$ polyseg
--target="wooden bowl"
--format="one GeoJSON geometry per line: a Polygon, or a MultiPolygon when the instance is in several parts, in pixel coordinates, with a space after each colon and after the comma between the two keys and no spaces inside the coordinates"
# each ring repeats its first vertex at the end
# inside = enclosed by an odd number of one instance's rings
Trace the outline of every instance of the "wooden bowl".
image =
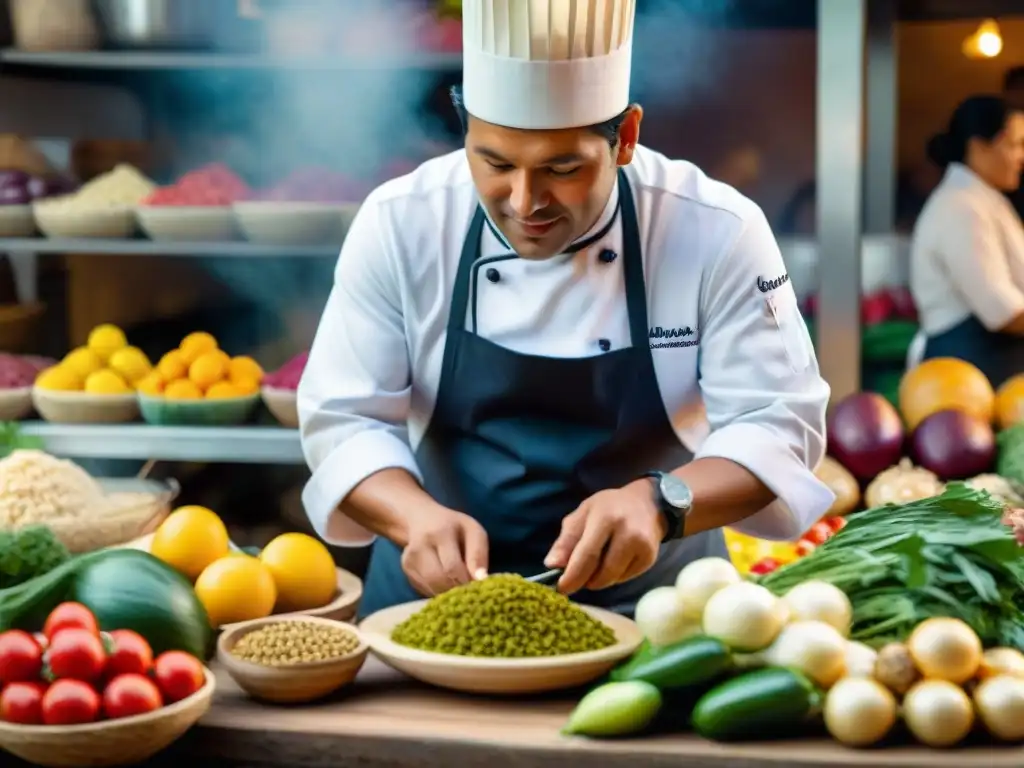
{"type": "Polygon", "coordinates": [[[73,424],[106,424],[133,422],[139,416],[139,405],[136,393],[102,395],[73,391],[72,392],[48,390],[33,387],[32,392],[32,401],[35,408],[45,421],[54,423],[73,424]]]}
{"type": "Polygon", "coordinates": [[[31,237],[35,235],[36,227],[32,206],[28,204],[22,205],[0,205],[0,237],[31,237]]]}
{"type": "Polygon", "coordinates": [[[85,238],[122,239],[131,237],[135,231],[136,221],[133,207],[125,205],[82,207],[70,205],[61,198],[50,198],[33,204],[33,213],[35,222],[41,232],[51,238],[85,238]]]}
{"type": "Polygon", "coordinates": [[[391,640],[391,634],[396,626],[424,607],[428,601],[421,600],[384,609],[366,618],[360,625],[360,631],[374,653],[391,667],[425,683],[458,691],[485,694],[529,694],[573,688],[596,680],[636,650],[644,639],[642,633],[632,620],[602,609],[581,605],[581,609],[608,626],[615,632],[617,642],[613,645],[596,651],[549,657],[507,659],[471,657],[429,652],[406,647],[391,640]]]}
{"type": "Polygon", "coordinates": [[[266,407],[282,426],[296,429],[299,425],[297,403],[297,394],[295,390],[284,389],[267,386],[262,386],[261,391],[261,396],[266,407]]]}
{"type": "Polygon", "coordinates": [[[230,206],[140,206],[135,210],[140,227],[149,238],[155,241],[184,242],[224,242],[236,239],[235,217],[230,206]]]}
{"type": "Polygon", "coordinates": [[[340,245],[359,205],[276,201],[245,201],[234,203],[233,208],[239,227],[247,239],[251,242],[282,246],[293,245],[340,245]]]}
{"type": "Polygon", "coordinates": [[[334,692],[354,679],[364,663],[369,647],[355,626],[334,620],[308,616],[273,616],[234,625],[219,636],[217,647],[217,658],[239,686],[254,698],[275,703],[302,703],[322,698],[334,692]],[[343,628],[356,635],[360,642],[355,650],[337,659],[291,665],[283,667],[269,667],[241,660],[231,654],[231,650],[242,637],[256,629],[281,622],[305,622],[343,628]]]}
{"type": "Polygon", "coordinates": [[[74,768],[134,765],[145,761],[169,746],[194,725],[210,708],[215,687],[215,676],[206,668],[206,681],[203,687],[190,697],[150,713],[116,720],[74,726],[29,726],[0,722],[0,748],[29,763],[50,768],[74,768]]]}
{"type": "Polygon", "coordinates": [[[33,408],[32,397],[32,387],[17,387],[19,388],[0,389],[0,421],[17,421],[22,419],[32,412],[33,408]]]}

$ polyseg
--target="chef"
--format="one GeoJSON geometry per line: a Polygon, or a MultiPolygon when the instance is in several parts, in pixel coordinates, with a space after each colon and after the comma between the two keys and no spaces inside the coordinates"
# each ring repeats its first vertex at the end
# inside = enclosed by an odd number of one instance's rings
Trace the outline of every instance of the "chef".
{"type": "Polygon", "coordinates": [[[478,0],[464,4],[464,76],[453,100],[466,120],[465,148],[427,163],[370,193],[350,226],[298,394],[303,450],[313,474],[302,496],[312,526],[328,543],[345,546],[373,545],[361,608],[364,613],[439,593],[492,572],[537,573],[564,568],[557,587],[580,601],[629,614],[640,595],[654,587],[673,583],[682,566],[702,556],[726,556],[722,526],[770,539],[796,538],[828,510],[834,495],[811,473],[824,454],[824,420],[829,388],[822,379],[780,252],[760,208],[687,162],[673,161],[638,144],[642,110],[629,102],[634,0],[595,0],[591,2],[478,0]]]}

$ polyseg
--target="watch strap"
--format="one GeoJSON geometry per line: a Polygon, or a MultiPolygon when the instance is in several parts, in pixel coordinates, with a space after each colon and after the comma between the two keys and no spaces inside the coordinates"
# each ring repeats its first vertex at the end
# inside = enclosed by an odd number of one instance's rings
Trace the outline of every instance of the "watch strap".
{"type": "Polygon", "coordinates": [[[660,471],[652,470],[644,473],[644,477],[652,479],[652,489],[656,506],[666,522],[666,532],[661,543],[683,538],[685,531],[685,516],[682,511],[668,502],[661,491],[661,482],[666,473],[660,471]]]}

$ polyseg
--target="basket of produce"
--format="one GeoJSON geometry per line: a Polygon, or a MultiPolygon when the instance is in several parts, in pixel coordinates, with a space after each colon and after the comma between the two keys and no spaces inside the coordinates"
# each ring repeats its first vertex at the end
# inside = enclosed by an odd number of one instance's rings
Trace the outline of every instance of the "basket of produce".
{"type": "Polygon", "coordinates": [[[294,357],[277,370],[266,374],[262,381],[261,395],[264,403],[269,411],[283,426],[294,428],[299,426],[296,392],[308,357],[308,352],[304,352],[294,357]]]}
{"type": "Polygon", "coordinates": [[[125,543],[152,531],[167,515],[179,489],[176,482],[129,478],[95,479],[73,462],[56,458],[36,449],[17,449],[0,461],[0,530],[13,531],[29,525],[45,524],[61,544],[73,553],[85,552],[125,543]]]}
{"type": "Polygon", "coordinates": [[[17,421],[28,415],[32,410],[32,385],[40,371],[52,366],[56,361],[41,357],[16,355],[7,353],[0,353],[0,421],[17,421]]]}
{"type": "Polygon", "coordinates": [[[223,164],[211,164],[187,173],[172,185],[158,189],[142,201],[137,211],[140,226],[151,239],[167,241],[196,241],[217,242],[233,240],[236,236],[235,218],[230,206],[234,201],[248,197],[250,193],[247,184],[223,164]]]}
{"type": "Polygon", "coordinates": [[[353,681],[364,663],[369,647],[355,627],[335,620],[313,617],[294,616],[264,618],[232,626],[221,633],[218,642],[218,660],[240,687],[256,699],[277,703],[297,703],[313,701],[328,696],[353,681]]]}
{"type": "Polygon", "coordinates": [[[33,202],[33,212],[37,228],[49,237],[124,238],[131,237],[135,230],[135,206],[155,189],[155,185],[132,166],[120,163],[114,169],[91,180],[74,193],[33,202]]]}
{"type": "MultiPolygon", "coordinates": [[[[60,767],[133,765],[145,761],[177,740],[210,709],[216,679],[197,657],[178,649],[157,651],[144,634],[116,623],[118,617],[99,599],[100,609],[94,612],[81,602],[63,602],[52,607],[34,635],[18,627],[0,633],[0,666],[4,671],[6,685],[0,695],[0,747],[31,764],[60,767]]],[[[102,573],[102,568],[82,569],[83,583],[102,573]]],[[[159,633],[159,623],[149,626],[150,633],[159,633]]],[[[131,581],[131,575],[121,574],[126,583],[131,581]]]]}
{"type": "Polygon", "coordinates": [[[256,361],[246,356],[232,357],[222,350],[214,336],[204,332],[195,332],[185,337],[176,349],[169,351],[161,358],[152,374],[138,382],[139,403],[143,418],[148,423],[159,425],[226,426],[245,423],[252,415],[260,403],[259,384],[264,372],[256,361]]]}
{"type": "Polygon", "coordinates": [[[633,621],[608,611],[576,604],[552,588],[510,574],[498,574],[453,589],[430,600],[413,602],[378,611],[360,623],[360,631],[375,655],[394,668],[414,678],[439,687],[482,694],[524,694],[572,688],[595,681],[636,650],[644,638],[633,621]]]}

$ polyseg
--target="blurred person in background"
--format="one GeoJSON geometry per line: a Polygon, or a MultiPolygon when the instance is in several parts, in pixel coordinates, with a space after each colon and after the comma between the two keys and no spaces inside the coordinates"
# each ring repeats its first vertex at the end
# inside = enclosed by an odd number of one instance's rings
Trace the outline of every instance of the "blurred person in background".
{"type": "MultiPolygon", "coordinates": [[[[1003,95],[1013,107],[1024,110],[1024,66],[1016,66],[1007,71],[1004,76],[1003,95]]],[[[1019,185],[1016,189],[1008,193],[1016,211],[1024,222],[1024,185],[1019,185]]]]}
{"type": "Polygon", "coordinates": [[[640,596],[656,586],[673,584],[683,565],[705,556],[727,557],[721,527],[730,525],[764,538],[796,538],[828,510],[834,495],[811,472],[824,454],[824,416],[829,395],[775,239],[758,205],[688,163],[672,160],[637,144],[643,110],[629,102],[633,0],[563,3],[508,4],[505,0],[481,0],[465,6],[463,83],[452,97],[465,131],[465,146],[375,190],[363,203],[348,232],[298,395],[303,448],[313,474],[302,496],[310,520],[323,539],[342,547],[374,544],[360,608],[363,614],[445,591],[493,572],[531,575],[563,568],[557,588],[579,600],[629,614],[640,596]]]}
{"type": "Polygon", "coordinates": [[[910,288],[919,314],[924,358],[955,357],[975,364],[997,387],[1008,378],[1024,370],[1024,227],[1005,194],[1019,187],[1024,161],[1024,113],[999,96],[972,96],[957,106],[946,131],[930,140],[927,155],[946,173],[927,201],[913,231],[911,247],[910,288]]]}

